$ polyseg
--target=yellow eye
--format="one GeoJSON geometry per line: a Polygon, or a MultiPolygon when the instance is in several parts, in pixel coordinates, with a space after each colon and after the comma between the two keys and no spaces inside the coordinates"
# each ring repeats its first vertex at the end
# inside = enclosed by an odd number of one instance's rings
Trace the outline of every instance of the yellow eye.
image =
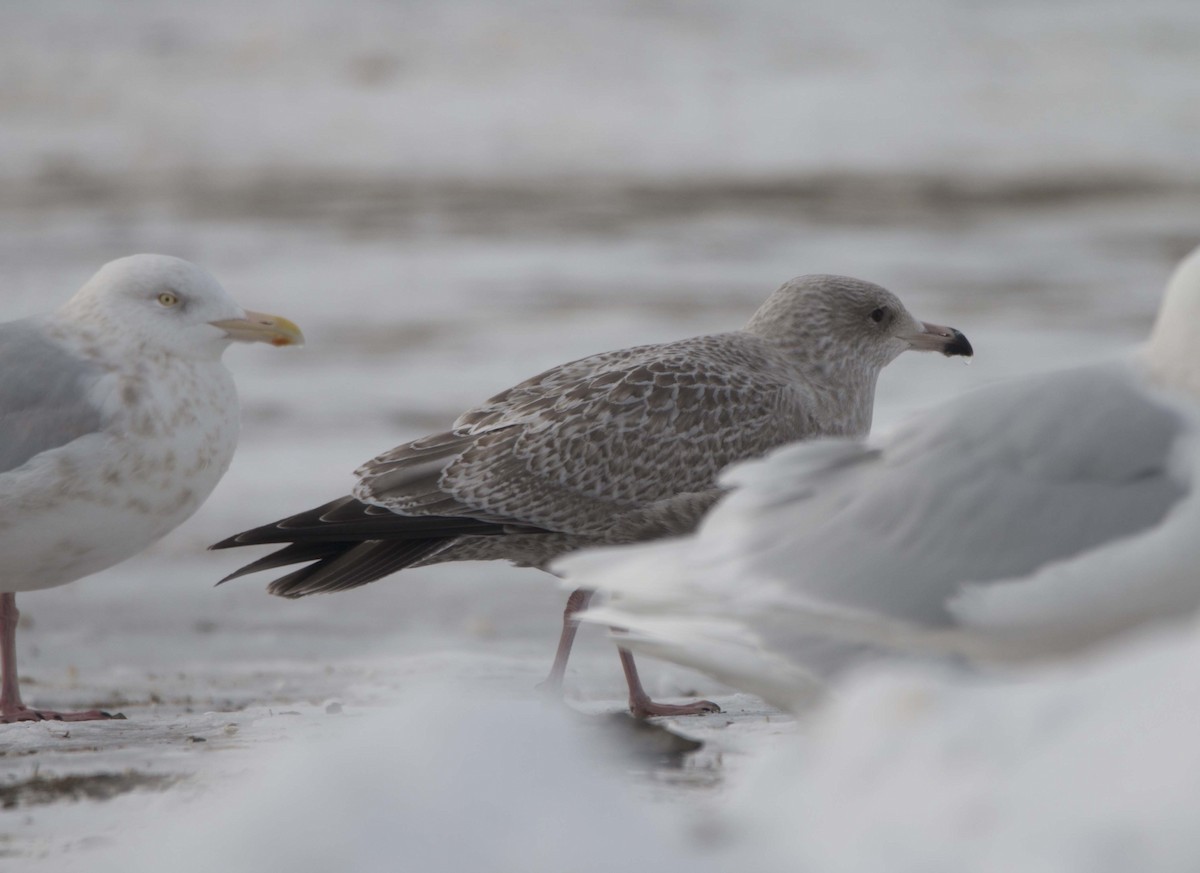
{"type": "Polygon", "coordinates": [[[157,298],[158,302],[165,307],[173,307],[179,304],[179,300],[178,296],[170,292],[161,292],[157,298]]]}

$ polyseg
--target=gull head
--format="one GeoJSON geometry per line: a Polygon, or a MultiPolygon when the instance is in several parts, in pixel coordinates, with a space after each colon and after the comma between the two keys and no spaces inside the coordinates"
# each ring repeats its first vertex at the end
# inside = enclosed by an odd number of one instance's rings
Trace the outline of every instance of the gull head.
{"type": "Polygon", "coordinates": [[[894,294],[878,285],[854,278],[831,275],[807,275],[788,281],[762,305],[746,326],[747,331],[781,344],[808,360],[854,360],[863,368],[877,372],[906,350],[935,351],[947,356],[971,357],[974,351],[965,336],[956,329],[921,321],[914,317],[894,294]]]}
{"type": "Polygon", "coordinates": [[[1166,387],[1187,392],[1200,398],[1200,246],[1179,263],[1168,282],[1155,324],[1144,352],[1151,372],[1166,387]]]}
{"type": "Polygon", "coordinates": [[[303,337],[298,327],[286,318],[242,309],[210,273],[187,261],[165,255],[139,254],[108,262],[58,312],[68,318],[102,323],[117,336],[125,336],[137,343],[174,356],[216,360],[232,341],[263,342],[278,346],[303,344],[303,337]]]}

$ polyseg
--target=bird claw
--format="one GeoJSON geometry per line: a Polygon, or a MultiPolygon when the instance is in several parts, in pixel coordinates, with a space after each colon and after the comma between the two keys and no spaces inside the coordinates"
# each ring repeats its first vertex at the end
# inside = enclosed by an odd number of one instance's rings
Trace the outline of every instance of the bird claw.
{"type": "Polygon", "coordinates": [[[45,710],[38,710],[22,707],[0,713],[0,724],[4,724],[29,721],[49,721],[72,722],[99,720],[125,720],[126,716],[121,713],[113,714],[96,709],[79,712],[60,712],[45,710]]]}
{"type": "Polygon", "coordinates": [[[704,715],[722,713],[721,709],[716,703],[706,700],[701,700],[688,704],[669,704],[657,703],[651,700],[631,702],[630,711],[637,718],[645,718],[665,716],[704,715]]]}

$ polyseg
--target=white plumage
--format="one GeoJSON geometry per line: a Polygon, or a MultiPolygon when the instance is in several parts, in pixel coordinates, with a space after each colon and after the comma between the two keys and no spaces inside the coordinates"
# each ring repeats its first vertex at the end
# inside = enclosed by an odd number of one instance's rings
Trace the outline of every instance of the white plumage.
{"type": "Polygon", "coordinates": [[[139,552],[189,517],[206,499],[228,467],[237,443],[239,413],[233,379],[219,358],[234,338],[288,344],[302,340],[297,328],[285,319],[244,311],[209,274],[184,260],[160,255],[137,255],[108,263],[66,304],[52,314],[0,325],[0,557],[2,561],[0,621],[5,638],[2,719],[39,717],[19,703],[12,641],[16,620],[14,593],[62,585],[114,565],[139,552]]]}

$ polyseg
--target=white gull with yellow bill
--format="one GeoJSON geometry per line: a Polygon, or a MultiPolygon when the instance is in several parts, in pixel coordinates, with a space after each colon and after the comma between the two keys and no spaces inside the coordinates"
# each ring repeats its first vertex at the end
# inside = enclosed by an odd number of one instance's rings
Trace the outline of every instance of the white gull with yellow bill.
{"type": "Polygon", "coordinates": [[[186,261],[164,255],[136,255],[109,262],[56,312],[0,325],[0,657],[3,661],[0,722],[57,718],[72,720],[106,717],[103,712],[59,713],[29,709],[22,704],[17,683],[15,640],[17,617],[15,593],[62,585],[107,568],[138,553],[187,519],[208,497],[230,464],[238,439],[239,409],[233,378],[220,359],[232,341],[265,342],[278,346],[302,343],[301,331],[287,319],[244,310],[209,273],[186,261]]]}

